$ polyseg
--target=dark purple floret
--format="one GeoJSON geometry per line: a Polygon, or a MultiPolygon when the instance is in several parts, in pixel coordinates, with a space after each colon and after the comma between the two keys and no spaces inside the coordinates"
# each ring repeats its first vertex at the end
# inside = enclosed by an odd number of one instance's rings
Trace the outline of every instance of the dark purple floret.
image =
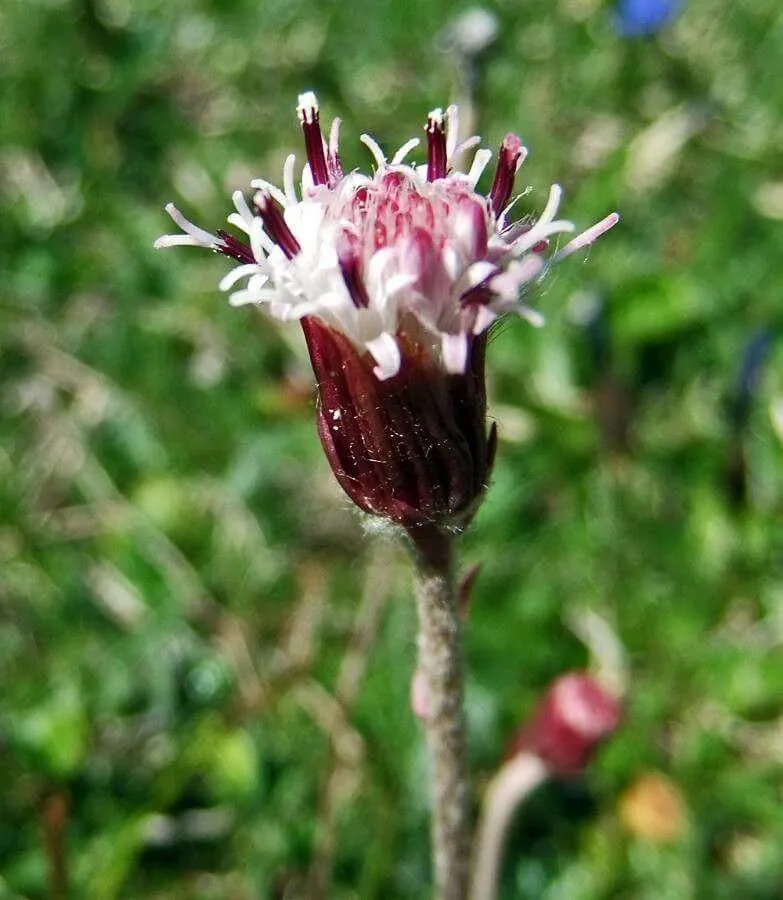
{"type": "Polygon", "coordinates": [[[215,231],[222,244],[216,248],[218,253],[234,259],[243,264],[252,264],[256,262],[254,255],[250,246],[229,234],[221,228],[215,231]]]}
{"type": "Polygon", "coordinates": [[[430,183],[447,175],[447,161],[446,138],[442,120],[434,115],[430,115],[425,130],[427,135],[428,151],[427,179],[430,183]]]}
{"type": "Polygon", "coordinates": [[[329,174],[324,149],[324,144],[320,126],[318,110],[314,107],[305,107],[300,110],[300,117],[305,143],[307,156],[313,180],[316,185],[329,185],[329,174]]]}
{"type": "Polygon", "coordinates": [[[523,151],[523,147],[519,138],[513,134],[507,134],[500,146],[497,166],[489,197],[493,211],[497,217],[506,206],[512,194],[515,177],[523,151]]]}
{"type": "Polygon", "coordinates": [[[257,194],[254,199],[254,205],[263,221],[264,228],[269,236],[281,249],[289,260],[299,253],[301,247],[285,221],[281,209],[271,196],[262,191],[257,194]]]}

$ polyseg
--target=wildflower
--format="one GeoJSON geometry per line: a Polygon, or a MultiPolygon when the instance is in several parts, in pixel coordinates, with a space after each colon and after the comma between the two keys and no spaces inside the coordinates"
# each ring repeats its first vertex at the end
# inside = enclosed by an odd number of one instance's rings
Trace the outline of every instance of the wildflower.
{"type": "Polygon", "coordinates": [[[458,144],[457,107],[430,112],[426,126],[427,162],[420,166],[405,162],[419,139],[408,140],[389,160],[371,136],[360,137],[376,161],[374,175],[343,171],[338,151],[339,119],[333,122],[327,142],[322,136],[316,97],[310,92],[300,95],[298,111],[308,157],[297,190],[293,154],[285,161],[282,189],[262,179],[250,182],[254,192],[250,205],[239,190],[233,196],[235,211],[227,221],[245,235],[240,239],[221,229],[212,234],[189,222],[172,203],[165,208],[183,233],[159,237],[155,246],[196,245],[227,256],[239,264],[219,283],[233,305],[257,304],[278,320],[300,319],[319,390],[318,431],[328,459],[341,486],[360,508],[410,528],[431,524],[439,529],[460,530],[473,515],[488,482],[495,447],[494,427],[487,430],[484,363],[488,327],[500,316],[514,312],[536,325],[543,320],[522,298],[522,293],[545,274],[551,264],[589,245],[619,220],[613,213],[557,250],[552,239],[575,230],[571,222],[556,218],[562,189],[554,184],[540,218],[511,221],[515,175],[527,152],[518,137],[509,133],[502,142],[492,187],[485,198],[475,189],[492,153],[478,148],[466,173],[457,169],[457,160],[480,142],[476,137],[458,144]]]}
{"type": "Polygon", "coordinates": [[[651,35],[660,30],[679,13],[684,0],[620,0],[616,14],[616,27],[623,36],[630,37],[638,37],[651,35]]]}

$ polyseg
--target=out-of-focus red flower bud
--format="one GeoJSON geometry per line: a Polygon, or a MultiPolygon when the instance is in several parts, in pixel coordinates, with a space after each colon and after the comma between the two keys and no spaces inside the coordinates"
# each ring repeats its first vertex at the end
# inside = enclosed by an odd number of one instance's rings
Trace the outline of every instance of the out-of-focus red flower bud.
{"type": "Polygon", "coordinates": [[[543,761],[554,775],[574,775],[583,770],[598,745],[616,729],[621,719],[622,709],[619,699],[605,688],[593,677],[586,673],[573,672],[561,676],[551,684],[533,714],[532,719],[521,728],[512,741],[508,753],[509,758],[523,752],[535,754],[543,761]]]}

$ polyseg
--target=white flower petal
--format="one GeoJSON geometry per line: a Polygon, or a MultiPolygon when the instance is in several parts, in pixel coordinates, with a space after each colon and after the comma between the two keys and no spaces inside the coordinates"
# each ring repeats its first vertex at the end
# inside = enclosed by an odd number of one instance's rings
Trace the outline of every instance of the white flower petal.
{"type": "Polygon", "coordinates": [[[385,287],[388,295],[393,296],[399,293],[412,285],[416,281],[415,277],[408,274],[398,273],[389,278],[386,282],[385,287]]]}
{"type": "Polygon", "coordinates": [[[252,220],[247,220],[239,213],[235,212],[228,215],[227,218],[227,222],[248,235],[250,232],[250,228],[252,224],[252,220]]]}
{"type": "Polygon", "coordinates": [[[331,124],[330,128],[328,146],[328,156],[336,159],[339,155],[339,136],[341,124],[341,118],[334,118],[331,124]]]}
{"type": "Polygon", "coordinates": [[[296,160],[295,154],[289,154],[285,160],[283,172],[283,187],[288,203],[294,205],[297,201],[294,179],[294,172],[296,160]]]}
{"type": "Polygon", "coordinates": [[[545,259],[540,254],[529,254],[519,261],[513,260],[508,266],[506,270],[493,277],[489,283],[489,288],[507,302],[515,302],[523,285],[527,283],[540,274],[545,266],[545,259]]]}
{"type": "Polygon", "coordinates": [[[575,230],[575,226],[572,222],[564,220],[557,220],[552,222],[543,224],[538,221],[530,230],[526,232],[512,243],[511,250],[515,256],[519,256],[528,251],[538,243],[549,238],[555,234],[571,232],[575,230]]]}
{"type": "Polygon", "coordinates": [[[264,191],[270,194],[283,208],[287,207],[289,203],[287,195],[272,183],[264,179],[253,179],[251,182],[251,187],[264,191]]]}
{"type": "Polygon", "coordinates": [[[360,137],[360,141],[369,149],[372,154],[379,169],[385,167],[386,163],[386,158],[377,142],[370,136],[366,134],[362,134],[360,137]]]}
{"type": "Polygon", "coordinates": [[[544,316],[539,312],[526,305],[523,305],[518,308],[517,312],[520,317],[525,319],[528,323],[537,328],[543,326],[546,321],[544,316]]]}
{"type": "Polygon", "coordinates": [[[468,339],[466,334],[462,333],[453,334],[444,332],[441,336],[441,345],[443,361],[445,367],[447,371],[453,374],[463,374],[466,368],[468,351],[468,339]]]}
{"type": "Polygon", "coordinates": [[[193,238],[193,244],[208,248],[213,249],[217,242],[216,236],[200,228],[188,220],[172,202],[165,205],[165,211],[182,230],[186,234],[193,238]]]}
{"type": "Polygon", "coordinates": [[[373,370],[378,380],[385,380],[398,373],[401,363],[401,356],[399,347],[393,335],[385,332],[378,337],[365,343],[366,347],[377,363],[373,370]]]}
{"type": "Polygon", "coordinates": [[[232,200],[236,208],[237,212],[228,216],[228,221],[234,224],[246,233],[250,233],[248,232],[254,216],[248,205],[243,193],[237,189],[232,195],[232,200]]]}
{"type": "Polygon", "coordinates": [[[542,226],[553,220],[558,210],[562,194],[562,188],[557,184],[552,184],[550,190],[546,206],[538,220],[537,226],[542,226]]]}
{"type": "Polygon", "coordinates": [[[311,168],[309,162],[304,165],[302,172],[301,181],[302,195],[305,200],[315,186],[315,182],[313,178],[311,168]]]}
{"type": "Polygon", "coordinates": [[[238,307],[246,305],[253,304],[258,302],[256,295],[252,292],[248,290],[242,290],[230,294],[228,300],[230,306],[234,307],[238,307]]]}
{"type": "Polygon", "coordinates": [[[492,152],[487,149],[479,149],[475,154],[473,162],[467,175],[467,178],[474,187],[478,181],[492,156],[492,152]]]}
{"type": "Polygon", "coordinates": [[[420,144],[420,138],[411,138],[399,148],[392,158],[391,165],[394,166],[401,164],[407,155],[416,147],[420,144]]]}
{"type": "Polygon", "coordinates": [[[613,212],[597,223],[584,231],[572,240],[563,248],[554,255],[553,261],[558,261],[585,247],[591,245],[596,239],[616,225],[620,221],[619,213],[613,212]]]}
{"type": "Polygon", "coordinates": [[[487,305],[479,305],[476,310],[476,316],[472,328],[472,334],[477,335],[488,329],[498,317],[496,313],[487,305]]]}
{"type": "Polygon", "coordinates": [[[467,270],[462,280],[466,285],[465,290],[475,287],[483,282],[497,271],[497,266],[489,262],[482,260],[471,265],[467,270]]]}
{"type": "Polygon", "coordinates": [[[204,242],[191,235],[179,234],[181,235],[163,235],[157,238],[153,245],[154,249],[162,249],[174,246],[193,246],[204,247],[204,242]]]}
{"type": "Polygon", "coordinates": [[[261,274],[251,275],[245,290],[235,292],[229,295],[229,304],[232,306],[238,306],[250,304],[259,304],[265,301],[270,293],[274,296],[278,296],[276,291],[265,288],[269,280],[268,276],[261,274]]]}
{"type": "Polygon", "coordinates": [[[461,255],[456,248],[453,243],[449,242],[444,247],[441,253],[441,263],[449,279],[453,282],[457,280],[464,268],[464,263],[461,255]]]}
{"type": "Polygon", "coordinates": [[[218,286],[220,291],[227,291],[243,278],[251,276],[259,272],[259,266],[256,264],[245,264],[237,267],[230,272],[220,281],[218,286]]]}

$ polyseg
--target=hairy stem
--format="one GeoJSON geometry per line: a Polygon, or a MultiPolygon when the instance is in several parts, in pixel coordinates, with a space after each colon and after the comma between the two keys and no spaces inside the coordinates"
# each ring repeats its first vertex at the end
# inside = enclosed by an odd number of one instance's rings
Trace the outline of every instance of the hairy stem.
{"type": "Polygon", "coordinates": [[[467,767],[466,734],[463,704],[463,669],[458,594],[454,571],[453,536],[437,532],[427,533],[419,532],[412,536],[418,552],[417,592],[419,627],[419,666],[424,675],[427,693],[425,724],[429,755],[432,817],[432,845],[436,900],[465,900],[468,891],[470,859],[470,801],[467,767]]]}

